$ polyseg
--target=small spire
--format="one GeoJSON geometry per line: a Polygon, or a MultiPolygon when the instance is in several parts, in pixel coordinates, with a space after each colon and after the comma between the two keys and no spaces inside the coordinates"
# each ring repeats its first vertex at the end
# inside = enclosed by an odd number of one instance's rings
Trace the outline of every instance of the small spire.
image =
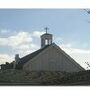
{"type": "Polygon", "coordinates": [[[47,34],[47,30],[50,28],[46,27],[44,28],[46,31],[47,34]]]}

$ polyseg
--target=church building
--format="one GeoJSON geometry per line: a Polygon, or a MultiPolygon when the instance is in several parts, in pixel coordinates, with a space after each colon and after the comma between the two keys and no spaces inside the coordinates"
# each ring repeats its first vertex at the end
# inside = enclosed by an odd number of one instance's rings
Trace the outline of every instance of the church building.
{"type": "Polygon", "coordinates": [[[57,45],[54,43],[53,42],[53,35],[46,32],[45,34],[41,35],[41,47],[40,49],[36,51],[21,58],[19,58],[19,55],[16,55],[16,64],[15,68],[17,69],[21,69],[27,71],[57,71],[72,72],[77,72],[86,70],[82,67],[72,58],[66,53],[57,45]]]}

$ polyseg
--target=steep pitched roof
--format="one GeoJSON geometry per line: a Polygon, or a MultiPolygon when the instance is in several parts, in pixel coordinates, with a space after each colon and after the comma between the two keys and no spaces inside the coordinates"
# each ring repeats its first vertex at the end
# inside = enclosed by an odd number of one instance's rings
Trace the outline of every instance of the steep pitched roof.
{"type": "Polygon", "coordinates": [[[82,67],[81,66],[80,64],[79,64],[71,57],[58,46],[57,46],[54,42],[52,46],[56,47],[57,49],[57,51],[58,49],[60,53],[64,53],[62,54],[67,57],[71,63],[80,69],[86,70],[82,67]]]}
{"type": "Polygon", "coordinates": [[[24,57],[22,57],[18,63],[17,67],[15,68],[21,69],[26,62],[27,62],[36,56],[44,50],[49,47],[53,47],[52,46],[56,48],[56,49],[70,60],[70,62],[80,69],[84,69],[83,70],[85,69],[83,68],[72,58],[66,53],[58,46],[54,43],[53,44],[45,46],[45,47],[38,50],[32,53],[27,55],[24,57]]]}
{"type": "Polygon", "coordinates": [[[17,65],[16,68],[21,69],[23,65],[31,59],[33,58],[40,53],[45,49],[51,45],[46,45],[45,47],[38,50],[32,53],[25,56],[21,58],[20,59],[20,60],[17,65]]]}

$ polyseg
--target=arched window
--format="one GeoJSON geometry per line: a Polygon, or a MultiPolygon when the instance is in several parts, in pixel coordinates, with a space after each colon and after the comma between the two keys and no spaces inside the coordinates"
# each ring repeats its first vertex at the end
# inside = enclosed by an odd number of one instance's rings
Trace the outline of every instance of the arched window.
{"type": "Polygon", "coordinates": [[[49,46],[51,44],[51,40],[49,40],[49,46]]]}
{"type": "Polygon", "coordinates": [[[48,45],[48,40],[46,38],[45,43],[45,45],[48,45]]]}

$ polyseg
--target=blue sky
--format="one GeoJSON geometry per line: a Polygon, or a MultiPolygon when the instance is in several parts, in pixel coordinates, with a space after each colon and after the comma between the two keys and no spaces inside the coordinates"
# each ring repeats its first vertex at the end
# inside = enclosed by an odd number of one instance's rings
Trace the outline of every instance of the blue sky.
{"type": "Polygon", "coordinates": [[[54,42],[61,47],[78,62],[83,66],[86,67],[84,64],[85,60],[86,61],[90,62],[89,60],[90,52],[90,23],[88,23],[90,20],[90,16],[85,10],[81,9],[20,9],[0,9],[0,42],[3,44],[0,44],[0,51],[2,62],[6,62],[4,61],[6,60],[2,59],[6,55],[9,59],[17,53],[18,53],[22,56],[24,56],[26,54],[31,52],[40,48],[40,40],[39,36],[46,31],[43,29],[47,26],[49,28],[48,32],[53,34],[54,38],[54,42]],[[24,53],[22,53],[23,49],[22,51],[21,46],[26,48],[28,48],[26,49],[22,48],[24,49],[24,52],[27,51],[27,49],[32,49],[31,50],[31,51],[24,53]],[[25,42],[20,42],[19,39],[22,41],[22,38],[24,38],[25,36],[25,42]],[[71,51],[69,50],[74,50],[75,52],[70,53],[71,51]],[[12,44],[14,41],[14,39],[16,43],[12,44]],[[29,43],[30,44],[32,48],[29,47],[29,43]],[[30,34],[30,38],[29,36],[30,34]],[[19,38],[20,36],[21,38],[19,38]],[[17,43],[18,41],[18,45],[17,43]],[[18,48],[19,47],[21,48],[18,48]],[[83,57],[84,56],[86,57],[83,57]]]}
{"type": "MultiPolygon", "coordinates": [[[[12,31],[19,31],[17,30],[29,31],[29,32],[37,30],[41,31],[45,31],[42,29],[46,26],[50,27],[49,32],[54,34],[54,36],[59,36],[63,37],[67,39],[67,41],[72,42],[73,40],[78,42],[78,46],[77,44],[75,47],[79,47],[82,48],[80,47],[84,48],[83,47],[81,44],[86,43],[88,42],[89,45],[89,42],[90,35],[87,33],[90,33],[89,28],[90,28],[90,24],[88,23],[90,19],[89,20],[90,16],[90,15],[89,15],[82,9],[71,9],[73,10],[66,9],[58,10],[60,9],[52,10],[54,9],[50,10],[51,9],[45,10],[36,10],[38,9],[34,10],[29,10],[31,9],[23,10],[15,10],[11,9],[13,10],[0,10],[0,29],[10,29],[12,31]],[[79,44],[80,42],[80,45],[79,44]]],[[[88,44],[88,47],[85,48],[89,48],[89,46],[88,44]]],[[[11,34],[10,32],[9,34],[11,34]]]]}

